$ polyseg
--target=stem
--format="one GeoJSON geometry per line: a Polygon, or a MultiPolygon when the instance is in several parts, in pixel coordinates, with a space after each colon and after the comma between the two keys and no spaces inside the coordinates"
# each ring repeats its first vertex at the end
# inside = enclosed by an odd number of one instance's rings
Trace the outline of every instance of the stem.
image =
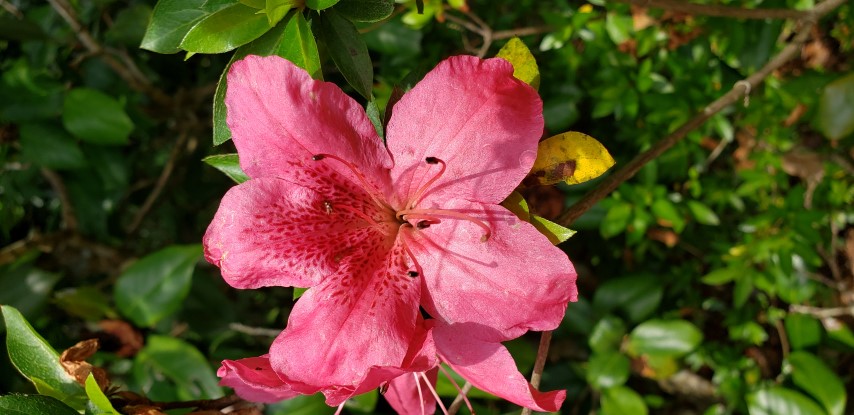
{"type": "MultiPolygon", "coordinates": [[[[577,219],[599,201],[608,195],[621,184],[631,178],[647,163],[659,156],[724,108],[734,103],[762,83],[764,79],[774,71],[793,58],[800,52],[802,44],[809,38],[812,27],[818,19],[844,4],[846,0],[826,0],[810,10],[798,16],[805,16],[800,20],[801,26],[793,40],[761,69],[746,79],[735,83],[730,91],[707,106],[693,118],[682,125],[674,132],[657,142],[648,150],[640,154],[613,174],[606,178],[595,188],[589,192],[579,201],[562,213],[556,222],[565,226],[569,226],[577,219]]],[[[651,4],[657,0],[650,0],[651,4]]]]}
{"type": "Polygon", "coordinates": [[[181,134],[175,144],[170,154],[170,156],[155,185],[155,187],[148,196],[131,222],[126,229],[126,233],[129,235],[134,233],[150,210],[165,187],[174,169],[176,162],[180,155],[188,139],[188,134],[181,134]]]}
{"type": "MultiPolygon", "coordinates": [[[[552,331],[546,331],[542,332],[532,375],[530,383],[535,388],[539,388],[540,383],[546,360],[548,356],[548,353],[552,336],[552,331]]],[[[530,408],[524,408],[521,413],[521,415],[531,415],[532,411],[530,408]]]]}
{"type": "Polygon", "coordinates": [[[664,9],[671,11],[680,12],[697,15],[746,19],[800,19],[806,17],[810,12],[790,9],[752,9],[728,6],[697,4],[689,2],[685,0],[610,0],[617,3],[633,4],[637,6],[664,9]]]}

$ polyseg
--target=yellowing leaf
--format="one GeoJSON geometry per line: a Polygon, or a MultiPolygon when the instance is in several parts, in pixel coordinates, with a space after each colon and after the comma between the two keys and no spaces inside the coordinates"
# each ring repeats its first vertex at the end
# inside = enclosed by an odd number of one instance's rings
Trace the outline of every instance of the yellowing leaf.
{"type": "Polygon", "coordinates": [[[602,144],[595,139],[585,134],[577,132],[567,132],[549,138],[541,142],[538,148],[538,155],[529,177],[542,185],[550,185],[563,181],[569,184],[578,184],[598,177],[616,163],[602,144]]]}
{"type": "Polygon", "coordinates": [[[520,219],[530,223],[539,231],[543,234],[555,245],[564,242],[576,233],[576,231],[569,229],[548,220],[544,218],[530,213],[528,205],[526,201],[520,193],[513,191],[501,204],[513,213],[520,219]]]}
{"type": "Polygon", "coordinates": [[[504,59],[510,62],[514,68],[514,77],[530,85],[535,89],[538,89],[540,81],[540,75],[537,63],[534,57],[528,48],[517,36],[509,40],[499,51],[496,56],[504,59]]]}

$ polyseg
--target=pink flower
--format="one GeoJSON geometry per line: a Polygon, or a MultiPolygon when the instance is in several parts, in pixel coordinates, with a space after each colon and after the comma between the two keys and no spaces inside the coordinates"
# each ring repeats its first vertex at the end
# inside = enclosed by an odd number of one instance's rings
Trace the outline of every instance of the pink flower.
{"type": "MultiPolygon", "coordinates": [[[[535,90],[512,77],[513,67],[505,60],[460,56],[444,60],[394,106],[384,145],[362,108],[333,84],[313,80],[307,73],[281,58],[250,56],[233,64],[228,76],[227,118],[243,169],[252,179],[228,191],[204,237],[206,259],[220,267],[225,280],[237,289],[276,286],[310,287],[294,306],[285,330],[274,340],[268,356],[223,362],[218,375],[241,396],[258,401],[276,401],[300,394],[325,393],[329,405],[339,405],[349,397],[391,383],[390,400],[401,413],[409,413],[421,404],[412,391],[417,376],[444,362],[477,387],[518,404],[538,410],[555,411],[565,398],[565,391],[538,392],[522,377],[502,342],[518,337],[530,330],[552,330],[561,322],[567,303],[576,299],[575,272],[568,258],[544,236],[499,205],[531,169],[543,127],[542,104],[535,90]],[[431,318],[422,318],[421,307],[431,318]]],[[[421,396],[429,407],[432,398],[421,396]]]]}

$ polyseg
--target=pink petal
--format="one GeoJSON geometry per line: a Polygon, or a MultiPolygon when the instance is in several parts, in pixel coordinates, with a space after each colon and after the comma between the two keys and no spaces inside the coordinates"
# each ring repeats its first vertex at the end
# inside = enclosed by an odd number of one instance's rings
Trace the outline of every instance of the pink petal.
{"type": "Polygon", "coordinates": [[[441,223],[432,225],[426,229],[406,228],[405,240],[423,269],[425,286],[421,303],[430,315],[448,324],[471,322],[493,327],[501,333],[504,340],[514,338],[529,330],[542,331],[555,329],[563,317],[568,302],[575,301],[577,296],[576,275],[573,265],[562,251],[553,245],[529,223],[522,221],[501,206],[484,205],[456,199],[443,207],[485,222],[491,230],[491,236],[484,242],[485,231],[471,221],[443,218],[441,223]]]}
{"type": "Polygon", "coordinates": [[[324,166],[320,165],[308,172],[316,175],[311,188],[274,178],[253,179],[229,190],[223,198],[220,206],[203,239],[207,260],[221,268],[224,279],[233,286],[239,288],[255,288],[265,286],[291,286],[306,287],[315,285],[325,276],[336,272],[340,257],[347,254],[350,246],[383,237],[381,232],[388,231],[371,228],[368,222],[342,207],[346,206],[358,209],[380,219],[383,215],[367,195],[349,187],[344,179],[324,166]]]}
{"type": "Polygon", "coordinates": [[[279,401],[297,396],[297,392],[291,390],[290,386],[283,382],[271,368],[268,355],[243,359],[235,361],[229,360],[224,361],[216,374],[221,378],[220,385],[233,388],[240,397],[248,401],[270,403],[279,401]]]}
{"type": "MultiPolygon", "coordinates": [[[[241,168],[252,178],[287,175],[292,163],[299,165],[312,164],[311,156],[321,153],[332,154],[352,163],[376,185],[384,186],[387,179],[386,169],[391,166],[390,157],[361,106],[339,89],[335,84],[313,80],[308,73],[286,60],[276,56],[263,57],[249,56],[233,64],[228,74],[226,95],[227,121],[240,157],[241,168]]],[[[352,172],[341,163],[331,162],[333,167],[341,173],[352,178],[352,172]]]]}
{"type": "Polygon", "coordinates": [[[546,392],[541,392],[533,388],[518,370],[512,357],[504,346],[492,340],[502,336],[490,328],[474,323],[465,323],[461,324],[437,326],[433,331],[437,349],[441,357],[450,367],[476,387],[524,407],[543,412],[557,412],[566,398],[566,391],[562,390],[546,392]]]}
{"type": "Polygon", "coordinates": [[[436,407],[436,401],[433,395],[429,391],[428,387],[435,387],[438,374],[438,367],[425,373],[430,382],[430,386],[425,381],[418,373],[407,373],[396,378],[389,382],[389,386],[384,396],[391,406],[400,415],[430,415],[434,414],[436,407]],[[416,385],[420,385],[420,396],[416,385]]]}
{"type": "Polygon", "coordinates": [[[396,104],[387,131],[387,143],[396,163],[391,173],[399,204],[407,202],[422,185],[439,171],[438,166],[426,164],[425,157],[435,157],[447,163],[447,170],[426,195],[421,206],[452,197],[462,197],[483,202],[499,203],[511,192],[530,170],[536,157],[537,145],[543,131],[542,103],[536,91],[526,84],[514,78],[512,65],[502,59],[481,60],[471,56],[456,56],[443,61],[396,104]]]}
{"type": "MultiPolygon", "coordinates": [[[[323,389],[331,386],[355,390],[369,377],[372,368],[399,368],[404,364],[414,339],[423,339],[423,329],[417,324],[419,319],[418,302],[420,294],[420,282],[407,276],[409,268],[400,245],[392,245],[394,241],[370,239],[356,242],[349,247],[348,256],[341,259],[338,272],[327,277],[318,285],[305,292],[291,312],[286,330],[273,342],[270,354],[273,368],[289,382],[293,381],[323,389]]],[[[392,378],[397,374],[369,378],[377,385],[392,378]]]]}

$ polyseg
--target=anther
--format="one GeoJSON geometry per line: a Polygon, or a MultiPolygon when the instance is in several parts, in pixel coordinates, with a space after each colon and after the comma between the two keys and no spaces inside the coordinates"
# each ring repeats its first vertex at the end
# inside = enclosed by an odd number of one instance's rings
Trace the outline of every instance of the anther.
{"type": "Polygon", "coordinates": [[[325,155],[321,154],[317,154],[313,156],[312,155],[312,160],[315,161],[319,161],[324,159],[325,157],[325,155]]]}
{"type": "Polygon", "coordinates": [[[408,271],[407,275],[412,278],[417,278],[419,275],[420,274],[416,271],[408,271]]]}
{"type": "Polygon", "coordinates": [[[439,159],[431,156],[432,157],[428,157],[425,159],[426,163],[431,164],[437,164],[439,163],[439,159]]]}
{"type": "Polygon", "coordinates": [[[323,201],[322,205],[324,210],[327,215],[331,215],[333,212],[333,206],[331,202],[327,200],[328,201],[323,201]]]}
{"type": "Polygon", "coordinates": [[[385,382],[381,384],[378,389],[379,394],[383,395],[387,392],[389,388],[389,383],[387,382],[385,382]]]}
{"type": "Polygon", "coordinates": [[[423,229],[428,228],[432,225],[431,224],[430,222],[426,220],[418,221],[416,225],[417,229],[423,229]]]}

